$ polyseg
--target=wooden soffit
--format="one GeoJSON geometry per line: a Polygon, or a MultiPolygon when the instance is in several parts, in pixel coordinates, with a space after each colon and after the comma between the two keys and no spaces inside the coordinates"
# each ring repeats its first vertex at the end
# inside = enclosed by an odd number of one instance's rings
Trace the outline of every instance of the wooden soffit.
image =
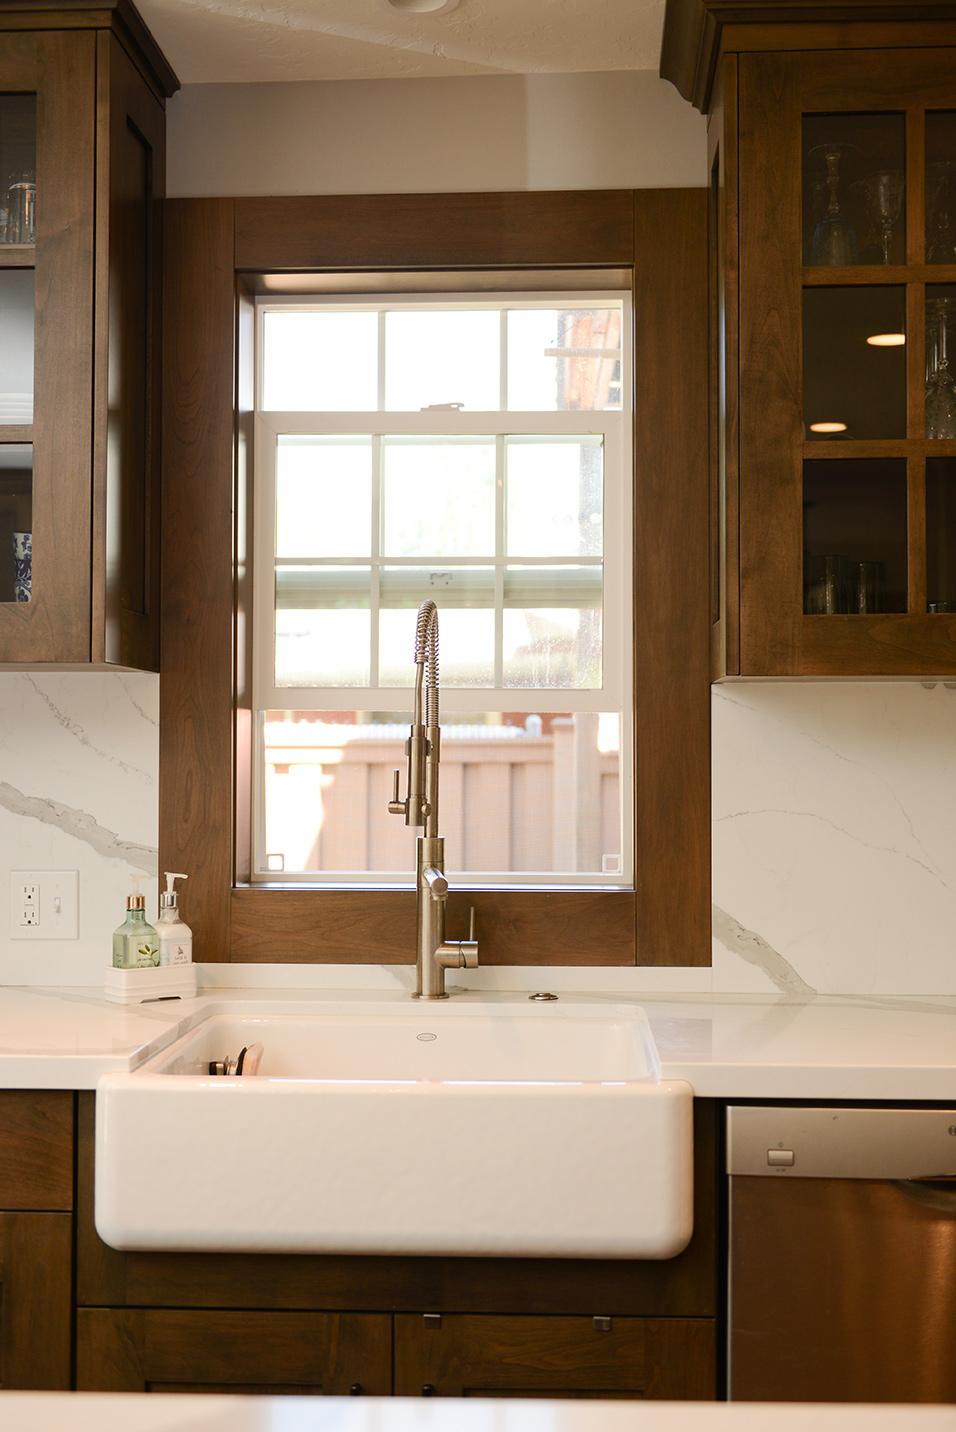
{"type": "MultiPolygon", "coordinates": [[[[707,112],[718,57],[727,26],[769,26],[879,24],[956,21],[955,0],[841,0],[837,3],[824,3],[820,0],[733,0],[666,0],[660,68],[661,77],[673,83],[682,96],[703,112],[707,112]]],[[[779,48],[792,48],[790,36],[779,48]]]]}

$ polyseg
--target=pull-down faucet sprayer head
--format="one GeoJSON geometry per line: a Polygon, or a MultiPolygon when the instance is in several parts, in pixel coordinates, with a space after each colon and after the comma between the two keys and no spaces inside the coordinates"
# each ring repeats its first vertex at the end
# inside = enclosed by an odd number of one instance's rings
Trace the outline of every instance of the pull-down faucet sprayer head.
{"type": "Polygon", "coordinates": [[[407,764],[407,795],[404,801],[399,798],[399,772],[395,772],[393,795],[388,807],[391,814],[404,814],[406,826],[423,827],[437,820],[437,781],[433,782],[434,790],[427,791],[426,759],[429,752],[428,728],[433,730],[434,757],[437,763],[437,730],[439,723],[439,665],[438,610],[433,600],[425,600],[419,607],[416,619],[414,650],[415,676],[413,719],[406,744],[407,764]]]}

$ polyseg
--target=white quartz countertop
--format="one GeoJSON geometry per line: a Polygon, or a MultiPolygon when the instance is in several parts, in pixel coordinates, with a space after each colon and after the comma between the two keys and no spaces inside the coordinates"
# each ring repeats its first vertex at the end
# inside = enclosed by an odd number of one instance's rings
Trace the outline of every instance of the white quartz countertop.
{"type": "Polygon", "coordinates": [[[244,1397],[140,1394],[0,1393],[0,1423],[7,1432],[50,1432],[51,1428],[69,1427],[72,1432],[699,1432],[809,1432],[956,1432],[956,1408],[925,1406],[863,1406],[807,1404],[758,1404],[500,1400],[244,1397]]]}
{"type": "MultiPolygon", "coordinates": [[[[603,992],[599,994],[562,992],[560,999],[640,1004],[646,1009],[661,1059],[663,1077],[688,1080],[699,1096],[728,1098],[956,1101],[956,998],[744,996],[690,996],[603,992]]],[[[299,1013],[321,1004],[405,1002],[405,992],[376,990],[216,989],[192,999],[126,1007],[109,1004],[95,989],[83,988],[0,987],[0,1088],[93,1089],[103,1073],[133,1069],[208,1014],[217,1011],[299,1013]]],[[[492,1003],[523,1000],[525,992],[473,993],[455,995],[455,1000],[492,1003]]]]}

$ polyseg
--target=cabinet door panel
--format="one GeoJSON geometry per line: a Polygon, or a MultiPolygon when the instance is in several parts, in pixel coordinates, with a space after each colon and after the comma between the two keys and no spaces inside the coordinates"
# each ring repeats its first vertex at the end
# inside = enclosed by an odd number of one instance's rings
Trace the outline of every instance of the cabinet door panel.
{"type": "Polygon", "coordinates": [[[102,32],[97,39],[98,88],[110,101],[102,111],[100,142],[110,161],[98,168],[98,210],[108,218],[98,226],[97,347],[94,443],[93,659],[158,671],[159,613],[159,422],[161,347],[161,207],[165,186],[165,117],[163,109],[114,36],[102,32]]]}
{"type": "Polygon", "coordinates": [[[456,1315],[435,1318],[402,1314],[395,1319],[395,1390],[397,1395],[661,1398],[709,1399],[715,1397],[715,1323],[705,1319],[611,1319],[609,1329],[601,1325],[609,1320],[577,1317],[507,1317],[456,1315]]]}
{"type": "Polygon", "coordinates": [[[0,1095],[0,1210],[70,1210],[73,1204],[73,1094],[56,1091],[2,1091],[0,1095]]]}
{"type": "Polygon", "coordinates": [[[387,1315],[127,1309],[79,1309],[77,1316],[77,1388],[85,1391],[237,1392],[347,1395],[360,1392],[370,1395],[388,1395],[391,1390],[391,1320],[387,1315]]]}
{"type": "MultiPolygon", "coordinates": [[[[33,423],[0,429],[0,443],[32,444],[32,575],[29,600],[0,601],[0,662],[79,663],[90,661],[91,451],[91,389],[92,385],[95,44],[93,34],[66,32],[4,35],[0,55],[0,93],[36,94],[36,245],[12,261],[35,266],[35,381],[33,423]]],[[[3,551],[0,560],[11,561],[10,552],[3,551]]],[[[0,267],[7,264],[0,248],[0,267]]]]}
{"type": "Polygon", "coordinates": [[[739,59],[740,460],[740,675],[945,677],[956,672],[956,592],[949,593],[952,529],[933,501],[934,460],[951,457],[956,431],[950,352],[956,327],[956,241],[951,234],[956,93],[952,49],[780,53],[743,54],[739,59]]]}
{"type": "Polygon", "coordinates": [[[0,1212],[0,1389],[65,1390],[70,1387],[72,1219],[69,1214],[0,1212]]]}

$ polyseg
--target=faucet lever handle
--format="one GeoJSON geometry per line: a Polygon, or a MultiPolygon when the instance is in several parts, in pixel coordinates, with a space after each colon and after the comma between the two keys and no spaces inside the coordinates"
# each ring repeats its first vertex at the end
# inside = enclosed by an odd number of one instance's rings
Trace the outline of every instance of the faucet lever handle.
{"type": "Polygon", "coordinates": [[[406,802],[401,800],[399,795],[400,775],[400,771],[396,768],[393,773],[393,786],[391,799],[388,804],[388,811],[393,814],[402,815],[406,814],[406,802]]]}
{"type": "Polygon", "coordinates": [[[476,911],[473,905],[470,907],[469,920],[469,927],[468,940],[472,942],[476,941],[476,911]]]}

